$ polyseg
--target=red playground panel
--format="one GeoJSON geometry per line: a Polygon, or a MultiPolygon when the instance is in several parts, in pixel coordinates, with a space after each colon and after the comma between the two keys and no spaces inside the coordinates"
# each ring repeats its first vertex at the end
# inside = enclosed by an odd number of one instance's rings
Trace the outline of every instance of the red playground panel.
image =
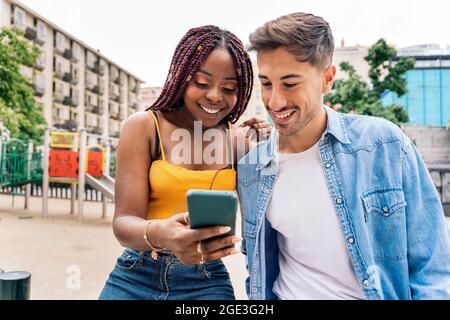
{"type": "Polygon", "coordinates": [[[101,152],[94,152],[90,151],[92,152],[88,152],[88,172],[91,176],[99,178],[103,175],[102,169],[103,159],[103,153],[101,152]]]}
{"type": "MultiPolygon", "coordinates": [[[[79,153],[78,151],[62,150],[50,150],[49,169],[49,176],[55,178],[78,178],[78,169],[79,153]]],[[[87,172],[94,177],[101,177],[103,174],[103,152],[91,152],[93,151],[87,153],[88,160],[87,163],[87,172]]]]}
{"type": "Polygon", "coordinates": [[[63,150],[50,150],[49,167],[49,177],[72,178],[78,178],[78,161],[79,153],[75,151],[63,150]]]}

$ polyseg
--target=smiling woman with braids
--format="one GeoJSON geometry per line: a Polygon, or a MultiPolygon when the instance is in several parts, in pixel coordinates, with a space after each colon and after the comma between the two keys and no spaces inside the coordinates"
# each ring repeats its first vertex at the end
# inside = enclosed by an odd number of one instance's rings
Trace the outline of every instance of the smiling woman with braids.
{"type": "MultiPolygon", "coordinates": [[[[187,226],[186,191],[192,189],[236,190],[236,138],[245,135],[246,127],[233,128],[231,124],[236,122],[244,112],[250,98],[253,84],[253,73],[250,59],[239,39],[231,33],[214,26],[204,26],[188,31],[176,48],[166,82],[159,98],[147,111],[135,114],[126,121],[122,130],[118,150],[116,180],[116,202],[113,230],[118,241],[126,248],[119,258],[101,294],[99,299],[234,299],[234,292],[226,269],[221,258],[238,252],[228,246],[241,240],[234,236],[208,239],[225,233],[230,230],[220,226],[193,230],[187,226]],[[208,131],[215,133],[213,143],[216,162],[204,158],[205,151],[210,147],[211,139],[204,139],[208,131]],[[183,137],[182,142],[173,138],[179,135],[183,137]],[[180,145],[184,160],[180,161],[180,145]]],[[[270,125],[255,119],[243,123],[251,127],[270,130],[270,125]]]]}

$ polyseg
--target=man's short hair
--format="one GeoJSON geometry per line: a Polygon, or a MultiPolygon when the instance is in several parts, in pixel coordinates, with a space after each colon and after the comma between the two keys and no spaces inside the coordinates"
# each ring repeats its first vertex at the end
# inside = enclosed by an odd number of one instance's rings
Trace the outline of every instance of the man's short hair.
{"type": "Polygon", "coordinates": [[[258,52],[274,50],[280,47],[285,47],[287,51],[294,55],[298,62],[308,62],[312,65],[320,69],[331,65],[334,48],[334,41],[330,26],[323,18],[310,14],[298,12],[286,15],[265,23],[249,36],[250,43],[249,50],[258,52]]]}

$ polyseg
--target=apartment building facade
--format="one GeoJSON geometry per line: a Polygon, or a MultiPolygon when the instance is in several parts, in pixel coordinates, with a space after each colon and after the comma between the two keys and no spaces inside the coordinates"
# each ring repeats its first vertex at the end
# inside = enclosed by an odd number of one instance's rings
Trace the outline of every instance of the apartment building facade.
{"type": "Polygon", "coordinates": [[[162,91],[162,87],[141,87],[139,98],[139,111],[143,111],[152,105],[157,99],[161,93],[162,91]]]}
{"type": "Polygon", "coordinates": [[[33,86],[36,102],[43,105],[44,113],[48,126],[54,129],[65,129],[74,131],[84,129],[93,136],[113,138],[118,138],[123,121],[131,114],[137,111],[139,106],[138,100],[140,85],[143,81],[81,41],[66,32],[40,15],[19,2],[14,0],[0,0],[0,28],[7,27],[23,31],[23,39],[36,46],[42,51],[34,66],[21,66],[21,73],[29,79],[29,84],[33,86]]]}

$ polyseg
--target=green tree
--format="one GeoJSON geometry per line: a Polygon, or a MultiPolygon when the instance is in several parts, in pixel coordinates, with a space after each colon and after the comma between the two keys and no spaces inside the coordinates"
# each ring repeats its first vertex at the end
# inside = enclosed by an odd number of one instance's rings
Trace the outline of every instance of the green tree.
{"type": "Polygon", "coordinates": [[[30,138],[36,144],[42,143],[42,139],[46,122],[43,113],[42,106],[35,102],[33,89],[30,85],[31,80],[24,77],[20,72],[20,65],[33,66],[39,54],[39,50],[36,46],[32,46],[25,40],[20,37],[23,33],[5,28],[0,31],[0,119],[11,133],[11,137],[20,139],[26,141],[30,138]]]}
{"type": "Polygon", "coordinates": [[[380,39],[369,49],[368,54],[365,58],[370,67],[368,75],[371,81],[370,85],[363,81],[359,75],[355,71],[354,67],[347,62],[342,62],[339,67],[348,75],[347,79],[335,81],[333,92],[327,95],[324,99],[330,104],[338,107],[340,112],[347,112],[381,117],[389,120],[397,124],[408,121],[408,116],[402,105],[394,104],[389,106],[383,107],[380,98],[383,93],[387,91],[395,92],[399,97],[407,93],[407,85],[406,80],[403,76],[409,70],[414,68],[415,59],[407,57],[401,57],[395,60],[397,53],[395,49],[387,45],[384,39],[380,39]]]}

